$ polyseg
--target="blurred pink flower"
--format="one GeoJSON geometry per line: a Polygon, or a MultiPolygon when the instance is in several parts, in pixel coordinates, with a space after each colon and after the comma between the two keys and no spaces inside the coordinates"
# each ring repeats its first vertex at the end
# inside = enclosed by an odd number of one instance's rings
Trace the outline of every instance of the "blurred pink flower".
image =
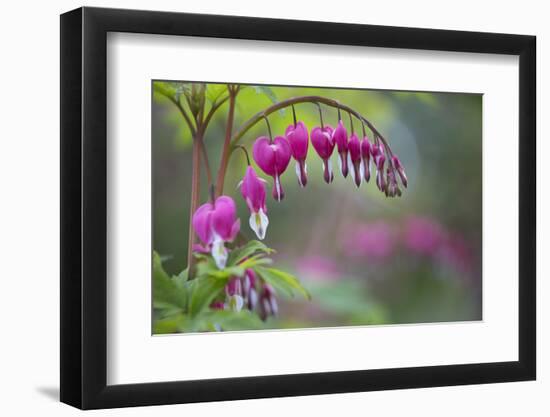
{"type": "Polygon", "coordinates": [[[309,276],[323,280],[336,278],[340,275],[337,263],[332,259],[319,255],[311,255],[299,258],[297,262],[296,267],[300,274],[309,276]]]}
{"type": "Polygon", "coordinates": [[[445,241],[441,249],[438,254],[438,257],[441,262],[455,269],[459,272],[466,273],[472,272],[474,259],[473,258],[473,254],[471,249],[464,238],[458,235],[450,235],[445,241]]]}
{"type": "Polygon", "coordinates": [[[441,246],[445,238],[445,232],[442,226],[437,221],[423,217],[410,217],[405,221],[403,232],[403,242],[406,248],[411,251],[423,255],[435,255],[441,248],[441,246]]]}
{"type": "Polygon", "coordinates": [[[392,255],[395,249],[396,241],[394,228],[388,223],[384,221],[378,221],[371,223],[354,225],[352,230],[347,232],[343,241],[343,248],[347,255],[353,257],[366,257],[376,261],[381,261],[392,255]]]}

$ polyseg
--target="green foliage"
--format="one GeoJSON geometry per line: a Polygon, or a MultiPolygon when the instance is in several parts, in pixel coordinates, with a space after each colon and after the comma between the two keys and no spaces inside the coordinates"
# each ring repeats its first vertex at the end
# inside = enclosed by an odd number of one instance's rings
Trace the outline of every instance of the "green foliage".
{"type": "MultiPolygon", "coordinates": [[[[266,97],[274,104],[278,102],[278,100],[277,96],[272,88],[268,86],[262,85],[257,85],[259,86],[254,86],[254,88],[257,94],[260,94],[265,96],[266,97]]],[[[286,114],[285,113],[285,109],[280,109],[279,112],[282,115],[286,114]]]]}
{"type": "Polygon", "coordinates": [[[162,257],[153,252],[153,298],[154,318],[153,333],[158,334],[180,332],[256,329],[263,327],[263,323],[254,312],[243,310],[239,312],[228,310],[213,310],[209,307],[213,301],[219,300],[225,296],[224,289],[229,280],[234,277],[243,277],[247,269],[253,269],[260,279],[269,284],[278,292],[290,297],[297,293],[310,300],[310,295],[295,276],[268,266],[272,264],[272,260],[266,256],[275,251],[255,239],[242,246],[232,250],[225,269],[218,269],[212,257],[204,254],[195,254],[197,261],[195,278],[190,280],[187,269],[174,276],[170,277],[165,271],[162,264],[162,257]]]}
{"type": "Polygon", "coordinates": [[[271,285],[277,290],[293,298],[295,292],[297,292],[309,300],[311,299],[309,292],[304,288],[296,277],[286,272],[273,268],[267,268],[259,266],[254,269],[259,274],[262,279],[271,285]]]}
{"type": "Polygon", "coordinates": [[[224,84],[207,84],[206,95],[207,100],[212,104],[217,102],[217,101],[221,99],[224,94],[227,93],[227,86],[224,84]]]}

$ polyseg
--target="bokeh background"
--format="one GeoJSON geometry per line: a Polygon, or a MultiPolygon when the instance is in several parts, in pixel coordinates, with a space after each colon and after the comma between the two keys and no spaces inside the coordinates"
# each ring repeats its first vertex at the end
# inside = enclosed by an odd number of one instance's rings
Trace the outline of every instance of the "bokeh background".
{"type": "MultiPolygon", "coordinates": [[[[470,94],[291,87],[271,86],[274,97],[259,88],[250,86],[241,91],[237,99],[235,129],[254,114],[272,104],[273,99],[281,100],[300,95],[319,95],[336,99],[352,107],[369,119],[386,138],[404,165],[409,179],[409,186],[400,198],[387,198],[378,191],[373,180],[357,189],[350,178],[343,178],[338,170],[336,149],[332,157],[335,179],[330,186],[323,181],[321,161],[310,144],[308,156],[308,183],[306,188],[299,188],[292,161],[282,178],[286,198],[279,204],[271,198],[272,179],[260,173],[269,182],[267,203],[270,223],[264,243],[278,251],[274,258],[276,267],[295,274],[312,294],[312,300],[279,298],[280,315],[267,321],[267,327],[284,328],[481,320],[482,316],[482,285],[481,262],[482,236],[482,95],[470,94]]],[[[191,180],[191,136],[177,109],[165,98],[154,94],[152,110],[153,184],[153,248],[165,258],[164,267],[170,274],[177,274],[187,266],[187,242],[191,180]]],[[[237,187],[247,166],[242,152],[234,152],[229,164],[224,190],[237,202],[242,225],[241,230],[250,240],[256,237],[248,226],[249,213],[237,187]]],[[[224,135],[228,104],[223,104],[206,132],[205,142],[214,174],[218,168],[224,135]]],[[[319,125],[318,109],[314,104],[296,105],[297,118],[305,122],[309,129],[319,125]]],[[[292,123],[292,113],[290,109],[270,115],[273,135],[283,134],[286,127],[292,123]]],[[[244,136],[241,142],[250,150],[256,137],[267,134],[266,123],[259,123],[244,136]]],[[[337,125],[337,110],[323,106],[324,124],[337,125]]],[[[203,180],[202,201],[207,200],[207,190],[203,180]]],[[[349,132],[349,118],[343,117],[349,132]]],[[[360,125],[355,121],[356,131],[360,132],[360,125]]]]}

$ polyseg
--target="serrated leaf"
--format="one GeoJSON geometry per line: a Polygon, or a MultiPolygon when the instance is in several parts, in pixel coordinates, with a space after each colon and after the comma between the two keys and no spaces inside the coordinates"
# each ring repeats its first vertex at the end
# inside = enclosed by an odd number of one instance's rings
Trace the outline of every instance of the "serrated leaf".
{"type": "Polygon", "coordinates": [[[191,281],[187,281],[187,285],[190,290],[190,298],[188,307],[188,311],[191,316],[195,316],[208,306],[220,293],[223,289],[226,283],[226,280],[218,279],[210,277],[198,277],[191,281]]]}
{"type": "Polygon", "coordinates": [[[153,90],[154,92],[166,97],[170,98],[174,98],[176,93],[176,90],[172,83],[165,82],[161,81],[155,81],[153,84],[153,90]]]}
{"type": "Polygon", "coordinates": [[[230,254],[228,261],[228,265],[235,265],[242,261],[246,258],[259,252],[261,253],[270,254],[275,252],[274,250],[268,247],[260,241],[255,240],[251,240],[245,245],[239,248],[234,249],[230,254]]]}
{"type": "Polygon", "coordinates": [[[293,296],[295,290],[306,298],[311,301],[311,297],[308,291],[304,288],[296,277],[286,272],[273,268],[258,267],[254,269],[264,280],[275,288],[281,290],[289,295],[293,296]]]}
{"type": "Polygon", "coordinates": [[[161,257],[155,252],[153,252],[153,307],[159,309],[174,309],[176,308],[185,311],[187,302],[187,289],[177,285],[175,281],[165,272],[162,266],[161,257]]]}
{"type": "Polygon", "coordinates": [[[227,92],[227,86],[224,84],[208,84],[207,87],[206,93],[206,97],[209,101],[211,103],[215,103],[223,94],[227,92]]]}

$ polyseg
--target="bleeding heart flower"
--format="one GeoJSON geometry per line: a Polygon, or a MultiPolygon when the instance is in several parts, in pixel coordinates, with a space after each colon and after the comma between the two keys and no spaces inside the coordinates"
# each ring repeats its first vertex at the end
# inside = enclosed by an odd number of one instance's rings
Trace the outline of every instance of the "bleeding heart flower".
{"type": "Polygon", "coordinates": [[[243,279],[243,293],[248,310],[253,310],[257,304],[258,298],[256,288],[256,284],[257,278],[254,270],[250,269],[245,270],[245,275],[243,279]]]}
{"type": "Polygon", "coordinates": [[[350,137],[348,145],[348,164],[351,168],[352,179],[353,179],[357,187],[359,187],[361,183],[364,174],[361,153],[361,144],[356,134],[354,132],[350,137]]]}
{"type": "Polygon", "coordinates": [[[226,285],[225,290],[227,297],[227,304],[229,308],[233,311],[241,311],[244,304],[244,301],[242,291],[242,286],[240,278],[236,277],[232,277],[226,285]]]}
{"type": "Polygon", "coordinates": [[[386,190],[386,184],[384,174],[384,166],[386,158],[384,154],[384,148],[382,144],[373,144],[371,147],[371,153],[376,169],[376,184],[380,191],[385,192],[386,190]]]}
{"type": "Polygon", "coordinates": [[[330,158],[333,152],[335,145],[332,139],[333,127],[327,125],[322,128],[318,127],[313,128],[311,132],[311,141],[314,148],[323,161],[324,182],[331,183],[334,177],[331,164],[330,158]]]}
{"type": "Polygon", "coordinates": [[[223,269],[227,261],[228,253],[223,243],[233,241],[240,229],[240,221],[236,216],[236,205],[232,198],[228,196],[221,196],[216,199],[214,203],[206,203],[200,206],[193,215],[192,222],[193,227],[200,240],[209,248],[218,268],[223,269]]]}
{"type": "Polygon", "coordinates": [[[244,177],[240,185],[241,193],[251,213],[249,221],[250,226],[260,240],[264,240],[269,221],[267,215],[266,198],[265,181],[257,176],[256,172],[252,166],[248,166],[244,177]]]}
{"type": "Polygon", "coordinates": [[[348,138],[347,131],[341,119],[333,133],[332,138],[337,147],[339,155],[339,163],[341,172],[344,177],[347,177],[348,173],[348,160],[347,156],[348,152],[348,138]]]}
{"type": "Polygon", "coordinates": [[[369,182],[370,178],[370,166],[371,146],[368,137],[364,136],[363,140],[361,143],[361,155],[363,160],[364,178],[366,182],[369,182]]]}
{"type": "Polygon", "coordinates": [[[278,312],[278,307],[277,302],[275,296],[275,290],[268,284],[264,284],[261,292],[260,299],[260,315],[261,319],[265,321],[270,315],[276,316],[278,312]]]}
{"type": "Polygon", "coordinates": [[[304,187],[307,183],[307,169],[306,160],[308,148],[308,130],[304,123],[301,121],[294,125],[289,125],[285,131],[285,135],[290,145],[293,158],[296,160],[296,172],[300,186],[304,187]]]}
{"type": "Polygon", "coordinates": [[[390,165],[387,168],[387,172],[385,193],[387,197],[395,197],[396,195],[400,197],[402,193],[398,186],[396,177],[395,172],[390,165]]]}
{"type": "Polygon", "coordinates": [[[402,183],[405,188],[408,186],[408,180],[402,164],[397,156],[393,156],[392,158],[393,164],[398,173],[402,183]]]}
{"type": "Polygon", "coordinates": [[[280,181],[280,177],[284,172],[288,166],[291,156],[291,148],[285,137],[278,136],[271,142],[269,138],[263,136],[256,139],[253,148],[253,158],[264,173],[273,177],[274,183],[272,194],[277,201],[281,201],[284,197],[284,192],[280,181]]]}

